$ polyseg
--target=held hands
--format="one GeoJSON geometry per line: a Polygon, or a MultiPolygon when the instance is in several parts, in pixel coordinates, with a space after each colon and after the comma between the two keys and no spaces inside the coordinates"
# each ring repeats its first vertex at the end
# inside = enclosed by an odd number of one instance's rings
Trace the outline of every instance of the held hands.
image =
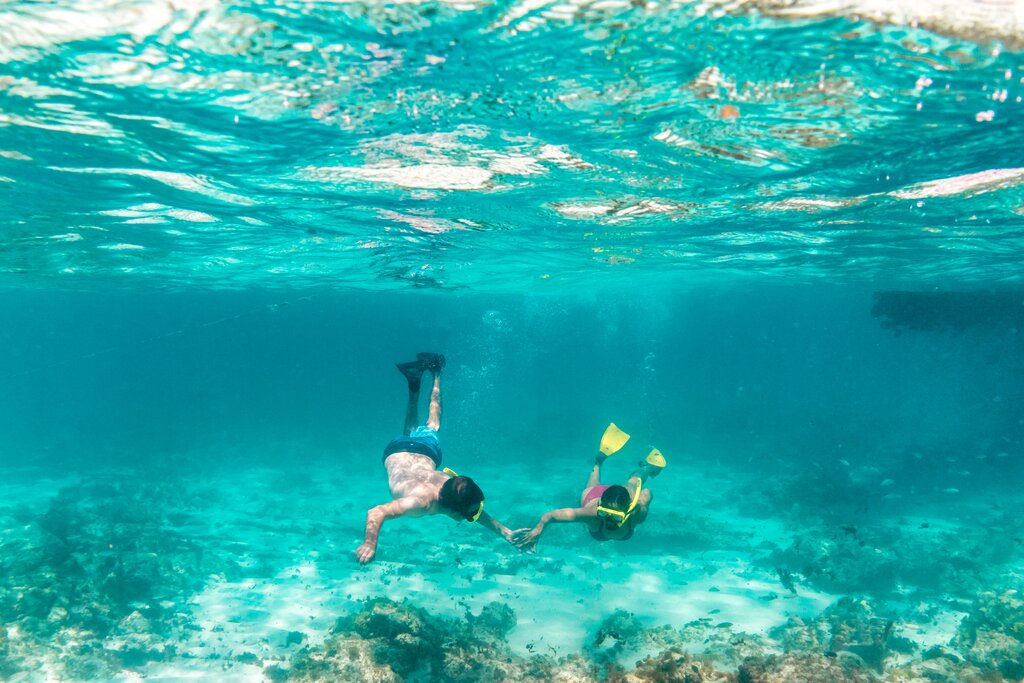
{"type": "Polygon", "coordinates": [[[355,552],[357,558],[360,564],[366,564],[370,562],[374,559],[376,550],[376,545],[365,541],[355,552]]]}
{"type": "Polygon", "coordinates": [[[505,528],[502,533],[503,538],[511,544],[518,546],[517,539],[523,534],[531,530],[528,528],[524,528],[513,530],[505,528]]]}
{"type": "Polygon", "coordinates": [[[524,552],[531,553],[535,552],[537,543],[543,531],[543,526],[539,525],[532,529],[527,528],[519,529],[512,533],[510,542],[524,552]]]}

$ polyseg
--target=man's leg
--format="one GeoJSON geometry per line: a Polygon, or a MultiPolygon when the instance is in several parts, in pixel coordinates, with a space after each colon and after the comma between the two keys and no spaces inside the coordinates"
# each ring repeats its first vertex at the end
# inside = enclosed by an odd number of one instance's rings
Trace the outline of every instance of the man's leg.
{"type": "Polygon", "coordinates": [[[399,364],[398,367],[407,380],[409,393],[403,432],[407,436],[419,424],[418,415],[418,406],[421,382],[421,377],[423,370],[422,365],[417,362],[399,364]]]}
{"type": "Polygon", "coordinates": [[[432,369],[433,377],[433,386],[430,400],[428,420],[426,426],[436,431],[440,430],[441,408],[441,369],[432,369]]]}
{"type": "Polygon", "coordinates": [[[420,387],[418,382],[414,383],[409,381],[409,394],[403,432],[406,435],[410,434],[415,427],[418,426],[418,406],[420,387]]]}

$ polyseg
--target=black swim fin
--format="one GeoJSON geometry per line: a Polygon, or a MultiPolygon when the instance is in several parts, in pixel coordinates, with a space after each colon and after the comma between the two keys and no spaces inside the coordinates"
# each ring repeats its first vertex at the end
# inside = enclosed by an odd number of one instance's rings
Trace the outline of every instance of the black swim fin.
{"type": "Polygon", "coordinates": [[[436,374],[442,370],[447,362],[444,355],[435,353],[423,352],[416,355],[420,363],[422,363],[425,368],[436,374]]]}
{"type": "Polygon", "coordinates": [[[419,360],[395,364],[399,370],[406,378],[410,384],[418,385],[420,383],[422,374],[425,368],[424,363],[419,360]]]}

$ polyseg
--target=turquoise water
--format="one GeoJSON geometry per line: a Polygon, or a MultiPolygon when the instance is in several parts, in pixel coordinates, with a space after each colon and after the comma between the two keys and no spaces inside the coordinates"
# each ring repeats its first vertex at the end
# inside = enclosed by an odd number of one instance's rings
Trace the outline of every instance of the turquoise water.
{"type": "Polygon", "coordinates": [[[1021,245],[1021,57],[1011,43],[979,39],[1008,29],[1006,11],[974,27],[970,13],[947,34],[838,16],[771,18],[749,8],[694,4],[632,6],[628,3],[190,4],[138,3],[88,5],[7,4],[0,39],[4,214],[6,282],[77,287],[100,280],[167,287],[340,286],[374,290],[425,287],[511,290],[669,279],[675,284],[766,277],[805,282],[883,282],[953,286],[1017,280],[1021,245]]]}
{"type": "Polygon", "coordinates": [[[1024,163],[1022,7],[992,3],[865,6],[792,3],[192,3],[0,4],[0,527],[0,680],[678,681],[1024,681],[1024,505],[1019,484],[1024,474],[1024,163]],[[555,525],[529,555],[480,528],[439,517],[386,521],[374,563],[355,563],[367,509],[390,499],[379,453],[402,426],[407,389],[394,365],[422,351],[444,352],[443,463],[481,483],[489,513],[512,529],[532,526],[544,511],[577,504],[603,428],[613,420],[634,438],[606,467],[606,482],[622,481],[652,446],[670,463],[653,482],[650,517],[627,543],[596,543],[576,524],[555,525]]]}

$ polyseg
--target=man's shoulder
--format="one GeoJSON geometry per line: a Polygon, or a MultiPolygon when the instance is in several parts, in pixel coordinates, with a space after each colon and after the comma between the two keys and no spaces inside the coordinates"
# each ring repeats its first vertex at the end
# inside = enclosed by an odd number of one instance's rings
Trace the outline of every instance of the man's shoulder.
{"type": "Polygon", "coordinates": [[[401,498],[403,502],[402,506],[406,510],[406,514],[413,516],[421,516],[435,513],[438,511],[437,500],[437,491],[438,487],[425,483],[421,483],[401,498]]]}

